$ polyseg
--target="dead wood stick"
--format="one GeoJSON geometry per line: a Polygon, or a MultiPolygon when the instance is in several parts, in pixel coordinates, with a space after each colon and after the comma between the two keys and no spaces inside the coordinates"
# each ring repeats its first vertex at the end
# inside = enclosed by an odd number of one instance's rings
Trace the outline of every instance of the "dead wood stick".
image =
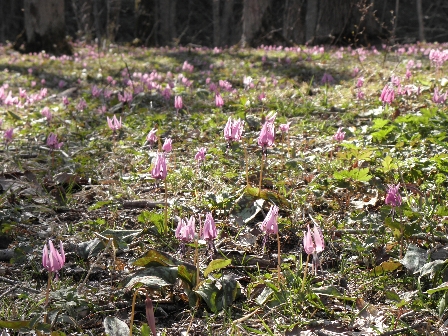
{"type": "Polygon", "coordinates": [[[5,277],[0,276],[0,281],[13,285],[18,285],[25,291],[36,294],[40,293],[40,291],[28,287],[23,285],[18,282],[5,277]]]}

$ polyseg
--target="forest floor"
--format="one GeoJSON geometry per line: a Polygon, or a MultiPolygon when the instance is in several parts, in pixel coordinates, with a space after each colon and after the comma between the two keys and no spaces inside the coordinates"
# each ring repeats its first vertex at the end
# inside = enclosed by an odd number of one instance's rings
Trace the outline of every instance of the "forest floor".
{"type": "Polygon", "coordinates": [[[130,335],[151,335],[144,298],[152,299],[157,335],[448,335],[448,311],[447,185],[448,161],[445,56],[428,53],[442,45],[408,45],[385,49],[301,47],[287,49],[272,47],[254,49],[134,48],[113,45],[107,51],[78,43],[73,56],[23,55],[0,45],[0,161],[0,333],[6,334],[97,335],[130,335]],[[57,275],[42,266],[42,250],[51,239],[57,250],[62,242],[66,262],[57,275]],[[303,245],[305,231],[321,227],[326,247],[317,255],[308,256],[303,245]],[[229,117],[243,120],[244,131],[240,141],[227,142],[223,132],[229,117]],[[195,218],[195,237],[184,244],[175,237],[180,219],[195,218]],[[257,141],[261,129],[274,113],[275,141],[263,151],[257,141]],[[208,212],[213,216],[219,234],[214,241],[215,252],[201,234],[208,212]],[[278,206],[278,235],[264,233],[262,225],[272,205],[278,206]],[[157,155],[166,157],[167,179],[153,178],[157,155]],[[394,203],[385,200],[391,185],[399,184],[394,203]],[[106,120],[114,116],[123,123],[113,131],[106,120]],[[172,150],[160,155],[165,139],[172,138],[172,150]],[[282,132],[278,126],[290,122],[289,132],[282,132]],[[197,153],[202,146],[207,150],[203,161],[197,153]],[[51,132],[57,136],[57,142],[47,142],[51,132]],[[216,95],[223,98],[223,106],[216,106],[216,95]],[[380,99],[384,87],[390,91],[380,99]]]}

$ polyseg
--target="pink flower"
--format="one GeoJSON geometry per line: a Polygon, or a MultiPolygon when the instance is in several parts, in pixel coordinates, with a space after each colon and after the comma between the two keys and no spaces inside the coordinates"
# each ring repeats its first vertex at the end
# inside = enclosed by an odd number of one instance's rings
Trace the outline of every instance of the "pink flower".
{"type": "Polygon", "coordinates": [[[167,173],[167,169],[165,157],[164,153],[157,153],[156,161],[155,162],[153,167],[151,171],[151,176],[156,179],[166,179],[167,173]]]}
{"type": "Polygon", "coordinates": [[[172,139],[170,138],[166,138],[162,147],[162,150],[166,152],[171,152],[172,148],[172,139]]]}
{"type": "Polygon", "coordinates": [[[278,230],[278,226],[277,222],[278,218],[278,214],[279,208],[275,205],[271,205],[271,207],[266,217],[262,223],[261,225],[261,229],[266,235],[273,234],[277,234],[278,230]]]}
{"type": "Polygon", "coordinates": [[[174,105],[177,111],[180,111],[178,110],[182,109],[183,105],[183,101],[181,96],[175,96],[174,101],[174,105]]]}
{"type": "Polygon", "coordinates": [[[233,121],[231,117],[229,117],[225,127],[224,130],[224,136],[226,140],[230,143],[232,141],[239,141],[241,138],[243,130],[243,123],[240,119],[234,120],[233,121]]]}
{"type": "Polygon", "coordinates": [[[200,162],[205,160],[205,157],[207,149],[205,147],[201,147],[198,151],[195,156],[195,159],[199,164],[200,162]]]}
{"type": "Polygon", "coordinates": [[[215,223],[213,217],[211,213],[206,213],[206,218],[202,232],[202,238],[205,240],[214,240],[217,236],[217,232],[215,223]]]}
{"type": "Polygon", "coordinates": [[[101,91],[95,84],[93,87],[92,85],[91,92],[92,96],[98,98],[100,96],[101,92],[101,91]]]}
{"type": "Polygon", "coordinates": [[[264,154],[265,153],[267,148],[273,145],[275,137],[275,133],[274,124],[275,123],[271,122],[267,119],[262,128],[259,135],[258,140],[258,146],[259,144],[262,148],[264,154]]]}
{"type": "Polygon", "coordinates": [[[193,216],[191,216],[189,220],[182,219],[179,217],[177,217],[178,221],[178,225],[175,232],[175,236],[180,242],[180,249],[182,256],[185,252],[185,244],[194,240],[195,232],[195,220],[193,216]]]}
{"type": "Polygon", "coordinates": [[[394,100],[395,96],[395,92],[393,88],[388,84],[386,84],[386,85],[383,89],[381,94],[380,99],[383,103],[391,104],[394,100]]]}
{"type": "Polygon", "coordinates": [[[62,97],[62,102],[64,106],[68,106],[69,104],[69,99],[65,96],[62,97]]]}
{"type": "Polygon", "coordinates": [[[57,135],[53,133],[50,133],[47,139],[46,143],[48,147],[52,150],[58,150],[62,147],[63,143],[64,142],[60,142],[60,144],[57,139],[57,135]]]}
{"type": "Polygon", "coordinates": [[[260,226],[260,228],[265,235],[263,241],[263,246],[262,248],[264,253],[266,243],[269,235],[272,234],[277,234],[278,232],[278,226],[277,222],[278,218],[278,213],[279,209],[277,205],[272,205],[266,217],[260,226]]]}
{"type": "Polygon", "coordinates": [[[333,139],[338,142],[342,142],[344,140],[345,136],[345,132],[342,132],[343,127],[339,127],[337,131],[333,136],[333,139]]]}
{"type": "Polygon", "coordinates": [[[158,141],[157,134],[157,129],[153,128],[148,134],[146,138],[146,141],[149,142],[150,146],[152,146],[158,141]]]}
{"type": "Polygon", "coordinates": [[[316,275],[317,269],[320,263],[317,253],[321,252],[325,249],[325,244],[322,232],[320,227],[315,223],[312,233],[308,224],[308,229],[304,236],[303,244],[305,252],[309,255],[312,254],[313,256],[313,267],[316,275]]]}
{"type": "Polygon", "coordinates": [[[122,127],[122,120],[120,116],[120,120],[117,119],[115,115],[111,118],[107,117],[107,122],[110,129],[114,132],[118,130],[122,127]]]}
{"type": "Polygon", "coordinates": [[[122,96],[121,93],[118,93],[118,100],[124,104],[126,103],[130,103],[131,102],[133,98],[132,93],[128,92],[129,91],[124,91],[122,96]]]}
{"type": "Polygon", "coordinates": [[[65,255],[63,247],[62,242],[60,242],[60,253],[55,249],[53,244],[50,239],[48,243],[49,247],[49,251],[46,244],[44,245],[42,259],[42,264],[45,269],[50,272],[56,272],[60,270],[64,266],[65,260],[65,255]]]}
{"type": "Polygon", "coordinates": [[[444,104],[447,98],[447,93],[446,91],[443,95],[441,94],[440,93],[437,87],[434,89],[434,93],[432,99],[434,103],[440,104],[444,104]]]}
{"type": "Polygon", "coordinates": [[[356,86],[357,88],[361,88],[363,86],[364,82],[364,77],[359,77],[357,80],[356,86]]]}
{"type": "Polygon", "coordinates": [[[171,95],[171,90],[169,86],[167,85],[165,89],[162,91],[162,95],[165,99],[166,100],[168,101],[170,99],[171,95]]]}
{"type": "Polygon", "coordinates": [[[217,236],[217,232],[215,223],[213,217],[211,213],[206,213],[206,217],[202,231],[202,238],[207,241],[208,245],[208,249],[212,255],[215,250],[216,252],[216,249],[214,245],[214,240],[215,240],[217,236]]]}
{"type": "Polygon", "coordinates": [[[280,124],[279,127],[281,132],[284,133],[288,133],[289,131],[291,122],[289,122],[285,124],[280,124]]]}
{"type": "Polygon", "coordinates": [[[87,105],[86,101],[82,98],[81,98],[78,103],[77,106],[77,110],[82,111],[86,109],[87,107],[87,105]]]}
{"type": "Polygon", "coordinates": [[[393,207],[397,207],[401,205],[402,203],[402,199],[399,193],[400,183],[399,183],[395,185],[389,183],[385,200],[385,204],[391,205],[393,207]]]}
{"type": "Polygon", "coordinates": [[[12,143],[14,130],[13,128],[9,128],[4,131],[4,137],[6,144],[9,144],[11,141],[12,143]]]}
{"type": "Polygon", "coordinates": [[[224,102],[222,97],[218,92],[215,96],[215,103],[216,107],[221,108],[224,104],[224,102]]]}
{"type": "Polygon", "coordinates": [[[329,74],[325,72],[321,80],[321,83],[324,84],[330,84],[334,82],[334,78],[329,74]]]}
{"type": "Polygon", "coordinates": [[[52,114],[49,108],[48,107],[44,107],[41,111],[41,113],[47,120],[47,122],[50,122],[52,119],[52,114]]]}

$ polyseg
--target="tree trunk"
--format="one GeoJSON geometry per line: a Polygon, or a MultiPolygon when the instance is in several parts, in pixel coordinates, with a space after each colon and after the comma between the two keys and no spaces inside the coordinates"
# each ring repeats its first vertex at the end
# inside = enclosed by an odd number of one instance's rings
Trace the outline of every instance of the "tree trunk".
{"type": "Polygon", "coordinates": [[[289,43],[302,44],[305,42],[305,35],[304,33],[305,29],[304,25],[303,6],[303,0],[286,0],[284,9],[283,18],[283,25],[282,32],[283,36],[289,43]]]}
{"type": "Polygon", "coordinates": [[[220,0],[213,0],[213,42],[214,46],[220,46],[220,29],[221,25],[220,10],[220,0]]]}
{"type": "Polygon", "coordinates": [[[44,50],[49,53],[56,54],[71,54],[72,50],[65,38],[65,28],[64,5],[64,1],[58,0],[24,0],[24,13],[26,38],[25,49],[26,52],[38,52],[44,50]]]}
{"type": "Polygon", "coordinates": [[[422,0],[417,0],[416,2],[417,8],[417,12],[419,27],[419,38],[420,42],[425,42],[424,25],[423,19],[422,0]]]}
{"type": "Polygon", "coordinates": [[[119,17],[121,6],[121,0],[107,0],[107,37],[110,42],[114,42],[119,26],[119,17]]]}
{"type": "Polygon", "coordinates": [[[318,7],[319,0],[308,0],[307,3],[306,19],[305,28],[306,33],[305,34],[305,42],[308,43],[312,43],[315,37],[318,14],[318,7]]]}
{"type": "Polygon", "coordinates": [[[268,0],[244,0],[243,9],[243,29],[241,41],[242,46],[244,47],[251,44],[255,36],[260,29],[262,25],[262,20],[266,10],[272,1],[268,0]]]}
{"type": "Polygon", "coordinates": [[[235,26],[234,19],[234,9],[233,11],[234,4],[234,0],[220,0],[224,2],[224,6],[221,21],[221,29],[220,27],[221,35],[220,41],[222,46],[230,46],[233,42],[232,40],[233,30],[235,26]]]}
{"type": "Polygon", "coordinates": [[[161,37],[160,44],[168,44],[166,45],[172,44],[177,36],[176,27],[176,0],[159,0],[158,6],[159,10],[160,34],[161,37]]]}

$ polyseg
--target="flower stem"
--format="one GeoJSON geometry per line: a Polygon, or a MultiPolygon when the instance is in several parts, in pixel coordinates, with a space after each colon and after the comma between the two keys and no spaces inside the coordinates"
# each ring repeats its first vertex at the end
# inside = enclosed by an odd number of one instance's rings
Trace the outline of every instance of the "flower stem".
{"type": "Polygon", "coordinates": [[[264,162],[263,158],[264,154],[262,152],[261,162],[260,175],[259,184],[258,197],[260,196],[262,184],[262,178],[263,174],[264,162]]]}
{"type": "Polygon", "coordinates": [[[278,251],[278,263],[277,267],[278,277],[278,283],[280,286],[281,278],[281,248],[279,234],[277,231],[277,235],[278,251]]]}
{"type": "MultiPolygon", "coordinates": [[[[53,273],[54,272],[49,272],[48,275],[48,279],[46,293],[45,303],[44,307],[46,308],[48,306],[49,302],[49,295],[51,287],[51,280],[53,273]]],[[[48,316],[48,312],[46,312],[44,318],[44,323],[47,323],[48,316]]]]}
{"type": "Polygon", "coordinates": [[[139,290],[143,290],[141,289],[136,289],[133,296],[131,311],[130,323],[130,327],[129,336],[132,336],[133,332],[133,325],[134,319],[135,307],[136,297],[138,293],[139,290]]]}
{"type": "Polygon", "coordinates": [[[310,256],[308,253],[305,266],[304,274],[302,282],[301,291],[302,292],[304,291],[305,283],[308,271],[308,265],[310,256]]]}
{"type": "Polygon", "coordinates": [[[168,198],[167,193],[168,185],[166,177],[165,180],[165,189],[164,206],[164,229],[166,234],[168,231],[168,223],[167,225],[168,219],[168,198]]]}
{"type": "Polygon", "coordinates": [[[248,166],[248,149],[247,151],[248,143],[247,146],[244,146],[245,162],[246,181],[247,188],[248,186],[249,188],[249,183],[248,166]]]}

